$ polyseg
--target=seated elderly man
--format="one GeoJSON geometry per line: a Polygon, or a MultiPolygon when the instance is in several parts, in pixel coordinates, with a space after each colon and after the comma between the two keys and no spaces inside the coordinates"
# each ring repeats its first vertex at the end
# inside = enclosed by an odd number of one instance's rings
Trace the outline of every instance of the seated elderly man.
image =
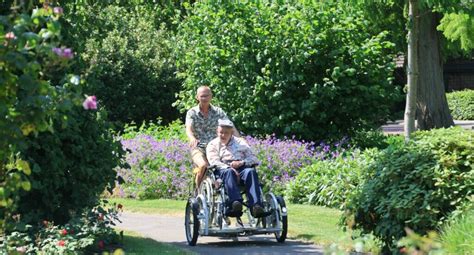
{"type": "Polygon", "coordinates": [[[247,142],[242,138],[233,136],[233,131],[234,125],[229,119],[220,119],[218,122],[217,135],[218,137],[212,140],[208,145],[206,149],[206,154],[210,165],[215,165],[217,169],[217,175],[223,180],[226,191],[229,197],[229,201],[227,201],[227,207],[232,209],[226,213],[229,216],[240,216],[242,213],[242,204],[243,202],[238,185],[242,183],[244,184],[249,206],[254,217],[261,217],[265,214],[262,206],[260,185],[257,173],[254,167],[258,162],[256,157],[251,150],[247,142]]]}

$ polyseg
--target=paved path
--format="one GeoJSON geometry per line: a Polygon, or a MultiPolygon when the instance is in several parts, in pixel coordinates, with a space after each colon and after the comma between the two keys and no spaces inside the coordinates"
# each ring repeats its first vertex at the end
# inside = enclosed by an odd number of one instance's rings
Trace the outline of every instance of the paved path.
{"type": "MultiPolygon", "coordinates": [[[[382,129],[385,134],[403,134],[404,130],[404,121],[402,120],[396,120],[398,121],[389,122],[386,124],[382,126],[382,129]]],[[[464,120],[455,120],[455,125],[470,130],[474,130],[474,120],[462,121],[464,120]]]]}
{"type": "Polygon", "coordinates": [[[145,237],[151,238],[158,241],[172,244],[199,254],[234,255],[273,254],[273,255],[294,254],[323,254],[323,249],[314,245],[297,240],[291,239],[287,239],[285,243],[281,244],[276,242],[274,235],[264,235],[245,237],[226,239],[214,237],[205,237],[199,236],[197,245],[193,247],[187,245],[184,228],[184,217],[179,217],[156,215],[133,213],[122,213],[119,218],[121,219],[122,223],[117,224],[117,228],[133,231],[139,233],[145,237]]]}

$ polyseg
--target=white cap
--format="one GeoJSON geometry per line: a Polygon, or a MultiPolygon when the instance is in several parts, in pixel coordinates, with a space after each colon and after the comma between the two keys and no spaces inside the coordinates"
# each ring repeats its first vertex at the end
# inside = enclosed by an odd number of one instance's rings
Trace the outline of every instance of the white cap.
{"type": "Polygon", "coordinates": [[[228,119],[219,119],[218,122],[218,126],[225,127],[234,127],[233,122],[228,119]]]}

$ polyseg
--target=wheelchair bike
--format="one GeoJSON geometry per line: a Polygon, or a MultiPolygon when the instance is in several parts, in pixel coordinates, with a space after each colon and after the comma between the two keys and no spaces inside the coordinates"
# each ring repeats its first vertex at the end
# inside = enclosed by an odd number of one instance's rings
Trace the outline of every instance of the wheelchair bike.
{"type": "MultiPolygon", "coordinates": [[[[274,234],[277,242],[283,243],[287,236],[288,222],[287,209],[283,197],[277,196],[270,192],[265,194],[261,193],[265,213],[263,217],[257,218],[253,217],[248,206],[245,202],[241,217],[236,217],[236,226],[231,226],[228,216],[225,213],[225,206],[227,198],[225,191],[224,184],[215,185],[218,178],[214,175],[215,166],[209,166],[206,171],[205,176],[199,189],[196,195],[189,198],[186,205],[185,212],[185,230],[187,241],[190,246],[196,245],[199,236],[233,237],[266,234],[274,234]],[[246,221],[241,219],[246,217],[246,221]]],[[[241,192],[245,200],[245,192],[241,192]]]]}

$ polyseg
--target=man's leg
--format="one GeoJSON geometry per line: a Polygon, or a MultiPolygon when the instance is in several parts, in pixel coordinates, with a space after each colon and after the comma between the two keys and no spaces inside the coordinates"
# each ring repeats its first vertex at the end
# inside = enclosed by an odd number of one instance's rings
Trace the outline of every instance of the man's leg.
{"type": "Polygon", "coordinates": [[[192,150],[192,160],[196,167],[193,171],[195,175],[195,179],[196,187],[199,188],[202,181],[204,177],[205,172],[208,165],[208,163],[204,152],[202,148],[197,148],[192,150]]]}
{"type": "Polygon", "coordinates": [[[260,208],[258,210],[258,214],[264,213],[263,212],[263,210],[261,198],[261,191],[257,173],[255,169],[256,168],[246,168],[240,171],[240,177],[244,183],[247,197],[249,205],[249,207],[253,209],[257,204],[260,208]]]}
{"type": "Polygon", "coordinates": [[[223,181],[225,190],[229,198],[228,204],[227,205],[229,206],[233,204],[233,202],[237,201],[241,203],[243,202],[238,185],[238,180],[236,175],[232,169],[228,168],[226,169],[220,169],[219,171],[219,175],[220,177],[223,181]]]}

